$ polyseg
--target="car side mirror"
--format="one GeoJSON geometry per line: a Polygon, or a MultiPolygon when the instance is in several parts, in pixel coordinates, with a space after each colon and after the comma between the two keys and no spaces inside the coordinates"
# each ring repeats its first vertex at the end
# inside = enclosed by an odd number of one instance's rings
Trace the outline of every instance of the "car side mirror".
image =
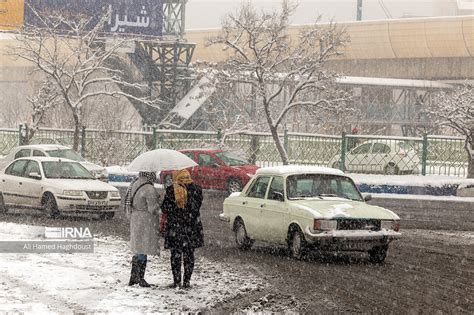
{"type": "Polygon", "coordinates": [[[28,177],[31,178],[38,180],[41,180],[42,178],[42,176],[37,172],[32,172],[28,174],[28,177]]]}
{"type": "Polygon", "coordinates": [[[372,195],[371,194],[368,194],[364,195],[364,201],[367,202],[371,200],[372,200],[372,195]]]}
{"type": "Polygon", "coordinates": [[[280,192],[272,192],[272,199],[275,200],[282,202],[284,201],[284,197],[282,193],[280,192]]]}

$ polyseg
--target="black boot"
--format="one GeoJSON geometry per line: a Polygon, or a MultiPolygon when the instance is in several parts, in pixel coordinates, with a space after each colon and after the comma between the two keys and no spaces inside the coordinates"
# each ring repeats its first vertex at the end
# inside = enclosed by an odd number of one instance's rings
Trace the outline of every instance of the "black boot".
{"type": "Polygon", "coordinates": [[[183,257],[184,267],[184,271],[183,288],[188,289],[190,288],[190,282],[194,267],[194,249],[190,248],[188,248],[185,252],[183,257]]]}
{"type": "Polygon", "coordinates": [[[139,267],[139,282],[138,282],[140,287],[150,287],[151,285],[146,282],[144,278],[147,262],[148,261],[139,261],[138,265],[139,267]]]}
{"type": "Polygon", "coordinates": [[[173,277],[173,284],[169,286],[172,288],[177,288],[175,287],[181,286],[181,252],[176,250],[172,250],[170,260],[171,258],[171,266],[173,277]]]}
{"type": "Polygon", "coordinates": [[[132,265],[131,276],[129,282],[129,286],[132,286],[139,283],[140,279],[140,276],[138,262],[138,258],[137,256],[133,256],[132,261],[132,265]]]}

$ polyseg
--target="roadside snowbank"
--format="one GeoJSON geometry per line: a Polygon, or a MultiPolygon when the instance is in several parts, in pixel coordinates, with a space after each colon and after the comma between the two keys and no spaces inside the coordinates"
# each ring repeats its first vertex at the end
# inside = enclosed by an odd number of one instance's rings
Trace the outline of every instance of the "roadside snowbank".
{"type": "MultiPolygon", "coordinates": [[[[210,308],[218,302],[246,292],[257,290],[265,286],[262,280],[249,271],[238,270],[225,264],[211,262],[198,256],[190,290],[171,289],[166,286],[172,282],[168,251],[162,251],[161,257],[149,257],[146,280],[157,285],[150,289],[128,286],[131,254],[128,249],[128,244],[121,240],[109,237],[95,238],[95,254],[0,254],[0,272],[2,276],[0,283],[0,312],[43,313],[70,313],[74,312],[87,313],[144,313],[197,311],[210,308]]],[[[0,222],[0,236],[10,239],[42,239],[38,232],[43,227],[20,225],[0,222]],[[16,235],[18,231],[22,232],[20,236],[16,235]]]]}

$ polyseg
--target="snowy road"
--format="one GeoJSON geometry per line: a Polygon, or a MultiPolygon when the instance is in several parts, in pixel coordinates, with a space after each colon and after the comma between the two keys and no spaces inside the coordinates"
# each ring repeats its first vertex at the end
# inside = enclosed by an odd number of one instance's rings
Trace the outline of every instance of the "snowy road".
{"type": "Polygon", "coordinates": [[[217,215],[221,212],[222,196],[207,194],[202,210],[203,220],[206,237],[206,246],[197,252],[199,259],[196,276],[197,286],[190,292],[181,293],[172,291],[164,287],[170,280],[167,251],[152,268],[150,281],[159,284],[158,288],[143,296],[144,290],[124,286],[129,270],[129,257],[126,251],[127,225],[118,218],[110,221],[84,220],[66,218],[54,221],[33,215],[14,215],[0,216],[0,221],[53,226],[88,226],[94,234],[99,233],[103,235],[94,255],[89,255],[87,259],[74,255],[67,256],[56,265],[64,273],[69,270],[77,274],[75,289],[70,292],[58,292],[58,288],[64,288],[67,282],[61,282],[60,277],[53,285],[40,281],[40,276],[34,276],[35,283],[29,282],[30,266],[52,266],[51,257],[37,257],[24,263],[12,256],[0,256],[0,262],[16,267],[11,270],[0,269],[8,277],[0,279],[0,302],[6,300],[13,307],[24,307],[26,301],[40,310],[54,305],[56,312],[75,310],[124,312],[133,310],[133,302],[138,298],[143,304],[139,310],[160,311],[209,309],[217,313],[227,313],[237,311],[291,311],[307,313],[321,312],[432,313],[474,313],[474,216],[465,211],[461,213],[449,208],[439,214],[430,213],[430,209],[411,209],[400,205],[395,211],[402,216],[403,239],[392,244],[385,265],[370,265],[364,255],[357,254],[337,256],[329,254],[322,256],[313,256],[303,261],[294,261],[286,257],[284,248],[257,244],[251,251],[243,252],[235,248],[233,236],[227,225],[218,220],[217,215]],[[105,292],[99,302],[93,297],[94,304],[86,304],[78,292],[83,285],[85,292],[105,292]],[[231,282],[223,286],[220,282],[229,277],[231,282]],[[215,271],[228,273],[214,276],[215,271]],[[443,225],[444,220],[449,220],[449,224],[443,225]]]}
{"type": "MultiPolygon", "coordinates": [[[[236,296],[264,288],[264,281],[250,272],[225,263],[212,262],[200,256],[196,263],[192,290],[188,291],[168,288],[171,276],[168,251],[162,253],[161,257],[151,257],[146,278],[149,282],[157,285],[151,289],[127,286],[130,269],[129,261],[131,256],[126,242],[114,237],[102,237],[95,240],[95,253],[91,254],[0,254],[0,271],[2,275],[0,283],[0,313],[8,312],[41,313],[103,313],[107,312],[120,313],[147,313],[181,311],[195,311],[212,308],[219,301],[230,299],[236,296]]],[[[35,233],[28,235],[27,231],[32,229],[31,226],[0,223],[0,239],[19,239],[17,231],[21,233],[20,239],[35,239],[35,233]]]]}

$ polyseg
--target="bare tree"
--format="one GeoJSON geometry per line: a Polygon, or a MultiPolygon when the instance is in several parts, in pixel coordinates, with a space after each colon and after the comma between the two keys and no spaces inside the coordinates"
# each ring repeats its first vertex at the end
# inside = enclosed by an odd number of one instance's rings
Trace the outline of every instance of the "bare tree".
{"type": "Polygon", "coordinates": [[[139,97],[123,91],[120,87],[126,87],[128,91],[136,91],[138,95],[146,95],[146,85],[128,82],[124,71],[118,67],[113,66],[115,61],[126,58],[118,53],[119,48],[135,40],[128,38],[117,38],[107,43],[103,35],[102,31],[110,13],[104,14],[96,24],[91,25],[94,21],[94,17],[75,16],[63,16],[59,11],[52,15],[39,12],[30,7],[42,25],[26,25],[18,31],[17,39],[20,43],[19,47],[15,47],[10,53],[15,55],[32,63],[35,71],[39,71],[54,82],[60,93],[64,102],[72,114],[75,129],[74,136],[73,149],[78,150],[80,132],[82,125],[82,108],[84,103],[99,96],[122,96],[139,101],[151,106],[157,106],[157,102],[147,97],[139,97]]]}
{"type": "Polygon", "coordinates": [[[470,84],[467,83],[450,91],[443,91],[438,94],[430,105],[429,114],[436,119],[437,124],[443,126],[447,126],[455,130],[459,133],[466,137],[464,146],[465,150],[468,155],[469,166],[468,169],[468,178],[474,178],[474,87],[470,84]]]}
{"type": "Polygon", "coordinates": [[[294,109],[300,107],[310,107],[325,113],[346,110],[348,96],[344,93],[338,93],[332,88],[337,74],[328,70],[327,61],[342,54],[341,49],[347,41],[344,30],[333,23],[322,25],[316,24],[305,28],[297,34],[291,34],[289,20],[296,7],[287,0],[283,0],[281,12],[265,13],[258,13],[250,3],[243,3],[237,15],[231,14],[224,19],[221,33],[218,37],[210,39],[210,44],[222,45],[233,53],[218,69],[220,74],[216,76],[216,83],[222,87],[226,85],[230,87],[235,81],[251,83],[257,105],[261,108],[283,163],[288,164],[288,156],[278,134],[287,114],[294,109]]]}
{"type": "Polygon", "coordinates": [[[50,80],[52,79],[48,79],[43,82],[36,95],[27,97],[28,104],[30,103],[32,111],[31,112],[31,119],[30,124],[26,125],[28,126],[28,142],[33,138],[36,132],[42,124],[46,114],[52,109],[61,104],[61,96],[54,83],[50,80]]]}

